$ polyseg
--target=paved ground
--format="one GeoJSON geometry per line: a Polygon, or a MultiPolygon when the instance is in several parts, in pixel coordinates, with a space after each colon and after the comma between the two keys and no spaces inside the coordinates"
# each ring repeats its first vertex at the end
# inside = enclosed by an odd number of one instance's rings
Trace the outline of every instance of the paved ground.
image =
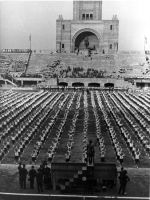
{"type": "MultiPolygon", "coordinates": [[[[84,195],[93,195],[93,197],[81,197],[80,195],[75,197],[70,197],[64,196],[66,197],[54,196],[49,196],[49,195],[60,195],[59,191],[56,192],[56,194],[51,190],[50,191],[46,190],[40,195],[46,195],[48,196],[37,196],[40,194],[38,194],[36,189],[33,190],[29,189],[29,182],[27,182],[27,188],[26,190],[22,189],[19,188],[18,180],[18,176],[17,165],[2,165],[1,163],[0,168],[0,200],[27,200],[25,199],[30,200],[55,199],[53,200],[60,199],[90,199],[121,199],[134,199],[129,197],[142,197],[140,198],[133,198],[135,199],[139,199],[144,200],[146,196],[148,200],[148,198],[150,193],[149,188],[150,183],[149,180],[150,169],[144,168],[128,168],[127,170],[131,180],[128,184],[127,189],[127,193],[128,193],[125,198],[125,196],[121,196],[117,197],[117,193],[119,185],[117,183],[117,187],[112,189],[105,192],[100,191],[96,193],[92,194],[81,194],[84,195]],[[5,193],[18,193],[14,195],[10,194],[2,194],[5,193]],[[18,195],[20,194],[24,196],[22,196],[18,195]],[[35,195],[33,197],[32,194],[33,194],[35,195]],[[31,195],[31,196],[27,196],[27,195],[31,195]]],[[[27,166],[28,169],[31,166],[27,166]]]]}

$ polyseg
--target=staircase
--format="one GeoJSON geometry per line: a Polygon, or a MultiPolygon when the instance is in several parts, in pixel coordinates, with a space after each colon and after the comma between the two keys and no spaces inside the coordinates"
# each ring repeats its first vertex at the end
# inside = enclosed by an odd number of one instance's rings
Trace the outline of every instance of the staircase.
{"type": "Polygon", "coordinates": [[[30,50],[28,59],[24,73],[25,74],[26,74],[30,61],[32,53],[32,50],[30,50]]]}
{"type": "Polygon", "coordinates": [[[60,189],[62,193],[69,192],[83,193],[85,191],[89,191],[89,189],[92,190],[92,187],[91,182],[92,184],[95,179],[94,178],[94,166],[83,166],[82,169],[77,171],[78,172],[74,174],[73,177],[68,180],[65,180],[65,182],[61,184],[59,184],[60,189]]]}

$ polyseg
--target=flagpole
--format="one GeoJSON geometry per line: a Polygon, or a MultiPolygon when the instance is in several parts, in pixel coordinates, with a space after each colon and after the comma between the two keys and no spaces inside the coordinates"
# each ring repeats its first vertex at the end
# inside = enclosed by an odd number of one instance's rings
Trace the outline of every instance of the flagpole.
{"type": "Polygon", "coordinates": [[[145,35],[144,38],[144,55],[145,53],[145,49],[146,39],[147,39],[145,35]]]}
{"type": "Polygon", "coordinates": [[[145,36],[144,38],[144,55],[145,53],[145,36]]]}
{"type": "Polygon", "coordinates": [[[31,33],[29,36],[30,48],[30,52],[31,50],[31,33]]]}

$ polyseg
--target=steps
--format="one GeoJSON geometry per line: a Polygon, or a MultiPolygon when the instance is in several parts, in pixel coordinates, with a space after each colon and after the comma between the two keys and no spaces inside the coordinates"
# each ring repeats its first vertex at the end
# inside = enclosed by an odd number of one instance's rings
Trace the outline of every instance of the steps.
{"type": "Polygon", "coordinates": [[[77,191],[81,191],[85,190],[87,186],[88,180],[95,179],[93,178],[94,166],[86,166],[86,165],[81,168],[83,169],[76,171],[78,172],[74,174],[73,177],[68,180],[63,183],[65,184],[60,184],[60,189],[62,193],[67,192],[73,192],[75,189],[76,193],[77,191]]]}

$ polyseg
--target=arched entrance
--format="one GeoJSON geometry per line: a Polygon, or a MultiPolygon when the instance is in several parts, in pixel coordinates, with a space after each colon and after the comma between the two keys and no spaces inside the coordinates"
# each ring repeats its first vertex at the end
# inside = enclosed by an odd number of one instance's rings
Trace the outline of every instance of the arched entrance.
{"type": "Polygon", "coordinates": [[[68,83],[64,82],[60,82],[59,81],[58,86],[67,87],[68,85],[68,83]]]}
{"type": "Polygon", "coordinates": [[[84,83],[78,82],[74,82],[73,84],[72,82],[72,87],[84,87],[84,83]]]}
{"type": "Polygon", "coordinates": [[[88,87],[100,87],[100,84],[98,83],[90,83],[89,82],[88,87]]]}
{"type": "Polygon", "coordinates": [[[74,35],[72,42],[73,42],[73,51],[80,50],[85,50],[85,49],[97,51],[99,48],[99,40],[100,40],[99,36],[97,32],[91,29],[83,29],[79,31],[74,35]]]}
{"type": "Polygon", "coordinates": [[[146,84],[143,82],[137,82],[136,85],[137,87],[143,89],[144,88],[146,84]]]}
{"type": "Polygon", "coordinates": [[[105,82],[104,87],[109,87],[113,88],[114,87],[114,83],[106,83],[105,82]]]}

